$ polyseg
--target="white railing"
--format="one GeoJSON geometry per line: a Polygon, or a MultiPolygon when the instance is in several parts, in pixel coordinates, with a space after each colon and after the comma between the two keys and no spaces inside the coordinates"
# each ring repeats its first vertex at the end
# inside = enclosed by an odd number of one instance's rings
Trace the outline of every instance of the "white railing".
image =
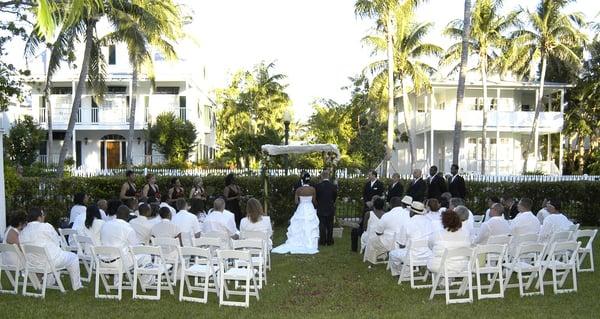
{"type": "Polygon", "coordinates": [[[50,156],[48,155],[38,155],[38,157],[37,161],[44,164],[48,165],[49,164],[57,164],[59,160],[59,154],[54,154],[50,156]]]}

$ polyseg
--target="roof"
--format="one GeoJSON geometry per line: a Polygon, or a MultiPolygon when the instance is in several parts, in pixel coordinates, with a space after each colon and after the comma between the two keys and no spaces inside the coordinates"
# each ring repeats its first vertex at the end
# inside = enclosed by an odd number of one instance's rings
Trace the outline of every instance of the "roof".
{"type": "Polygon", "coordinates": [[[321,144],[299,145],[276,145],[266,144],[261,147],[262,151],[270,155],[298,154],[301,154],[315,152],[330,152],[336,155],[336,162],[340,157],[340,153],[338,149],[337,145],[331,144],[321,144]]]}
{"type": "MultiPolygon", "coordinates": [[[[539,81],[522,81],[500,80],[496,80],[488,79],[486,84],[490,87],[497,87],[520,88],[530,88],[534,89],[539,87],[540,84],[539,81]]],[[[432,87],[457,87],[458,83],[457,80],[451,79],[445,80],[441,80],[435,79],[431,81],[432,87]]],[[[544,87],[549,88],[557,88],[555,89],[574,87],[574,85],[572,84],[553,82],[546,81],[544,84],[544,87]]],[[[482,86],[482,80],[475,80],[467,79],[465,83],[466,87],[473,86],[478,87],[482,86]]]]}

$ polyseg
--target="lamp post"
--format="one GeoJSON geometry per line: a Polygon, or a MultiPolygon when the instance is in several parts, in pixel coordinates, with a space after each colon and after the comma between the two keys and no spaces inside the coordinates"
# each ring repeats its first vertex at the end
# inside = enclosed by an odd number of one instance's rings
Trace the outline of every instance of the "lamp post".
{"type": "MultiPolygon", "coordinates": [[[[283,119],[285,129],[284,133],[284,145],[288,145],[289,143],[289,127],[291,122],[292,116],[292,115],[288,109],[284,110],[283,119]]],[[[286,177],[288,175],[289,165],[289,155],[285,154],[285,173],[286,177]]]]}

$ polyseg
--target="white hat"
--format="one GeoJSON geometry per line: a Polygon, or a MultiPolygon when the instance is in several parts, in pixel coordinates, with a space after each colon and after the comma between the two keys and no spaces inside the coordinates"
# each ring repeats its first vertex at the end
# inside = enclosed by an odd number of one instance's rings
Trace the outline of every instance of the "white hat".
{"type": "Polygon", "coordinates": [[[407,195],[402,198],[401,202],[407,205],[411,205],[413,200],[411,196],[410,196],[407,195]]]}
{"type": "Polygon", "coordinates": [[[412,202],[410,211],[421,215],[425,214],[424,205],[423,203],[417,201],[412,202]]]}

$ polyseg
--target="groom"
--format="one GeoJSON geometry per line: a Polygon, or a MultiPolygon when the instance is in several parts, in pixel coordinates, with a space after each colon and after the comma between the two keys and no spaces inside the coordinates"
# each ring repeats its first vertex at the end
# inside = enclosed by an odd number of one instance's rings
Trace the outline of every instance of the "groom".
{"type": "Polygon", "coordinates": [[[333,245],[332,230],[333,232],[333,223],[335,212],[335,203],[337,195],[337,186],[329,181],[329,171],[324,169],[321,175],[321,182],[315,186],[316,190],[317,213],[320,223],[319,228],[320,232],[319,243],[321,245],[333,245]]]}

